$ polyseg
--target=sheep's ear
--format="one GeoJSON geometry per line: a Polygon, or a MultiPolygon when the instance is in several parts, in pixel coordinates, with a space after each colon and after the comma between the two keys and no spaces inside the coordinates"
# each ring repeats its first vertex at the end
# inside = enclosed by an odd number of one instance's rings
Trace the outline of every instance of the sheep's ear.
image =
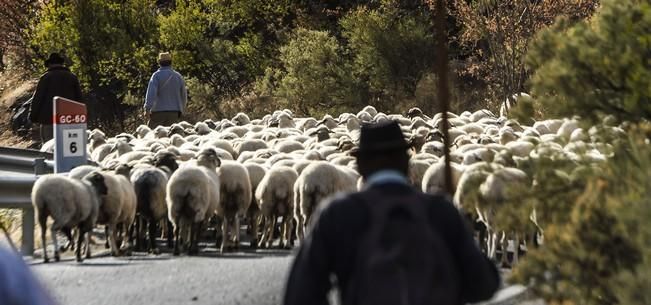
{"type": "Polygon", "coordinates": [[[218,168],[219,167],[220,167],[222,163],[220,158],[217,156],[215,156],[215,160],[218,168]]]}

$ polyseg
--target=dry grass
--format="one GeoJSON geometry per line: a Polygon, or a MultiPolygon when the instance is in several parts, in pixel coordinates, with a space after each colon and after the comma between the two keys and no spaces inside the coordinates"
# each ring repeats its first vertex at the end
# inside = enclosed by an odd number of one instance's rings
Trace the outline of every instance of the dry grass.
{"type": "Polygon", "coordinates": [[[20,148],[28,148],[32,143],[32,139],[26,139],[13,134],[11,130],[11,112],[10,107],[15,103],[27,100],[33,92],[35,85],[35,80],[28,80],[21,74],[14,71],[8,71],[0,74],[0,146],[6,146],[20,148]]]}

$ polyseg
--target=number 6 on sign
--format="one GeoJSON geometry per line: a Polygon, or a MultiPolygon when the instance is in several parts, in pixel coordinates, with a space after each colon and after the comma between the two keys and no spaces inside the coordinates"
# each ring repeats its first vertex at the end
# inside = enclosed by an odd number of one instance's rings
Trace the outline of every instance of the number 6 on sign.
{"type": "Polygon", "coordinates": [[[83,151],[79,150],[80,142],[84,140],[84,133],[83,129],[68,129],[63,131],[63,155],[67,157],[70,156],[84,156],[83,151]]]}

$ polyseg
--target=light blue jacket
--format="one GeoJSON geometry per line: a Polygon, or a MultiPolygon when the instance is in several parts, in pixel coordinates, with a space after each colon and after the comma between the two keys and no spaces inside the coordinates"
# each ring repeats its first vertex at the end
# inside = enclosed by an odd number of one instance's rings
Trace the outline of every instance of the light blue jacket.
{"type": "Polygon", "coordinates": [[[183,77],[169,66],[159,68],[152,76],[149,82],[144,105],[145,110],[153,112],[166,111],[177,111],[184,112],[187,99],[187,89],[183,77]]]}

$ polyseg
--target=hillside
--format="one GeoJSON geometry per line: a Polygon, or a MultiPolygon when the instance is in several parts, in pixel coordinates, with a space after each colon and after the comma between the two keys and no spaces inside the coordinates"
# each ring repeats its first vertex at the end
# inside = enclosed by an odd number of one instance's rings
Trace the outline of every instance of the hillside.
{"type": "Polygon", "coordinates": [[[11,117],[12,113],[11,109],[12,105],[21,103],[27,100],[33,92],[35,84],[35,80],[28,80],[12,71],[0,73],[0,146],[8,146],[22,148],[26,148],[33,145],[33,140],[36,133],[32,131],[32,139],[26,139],[13,134],[11,130],[11,117]]]}

